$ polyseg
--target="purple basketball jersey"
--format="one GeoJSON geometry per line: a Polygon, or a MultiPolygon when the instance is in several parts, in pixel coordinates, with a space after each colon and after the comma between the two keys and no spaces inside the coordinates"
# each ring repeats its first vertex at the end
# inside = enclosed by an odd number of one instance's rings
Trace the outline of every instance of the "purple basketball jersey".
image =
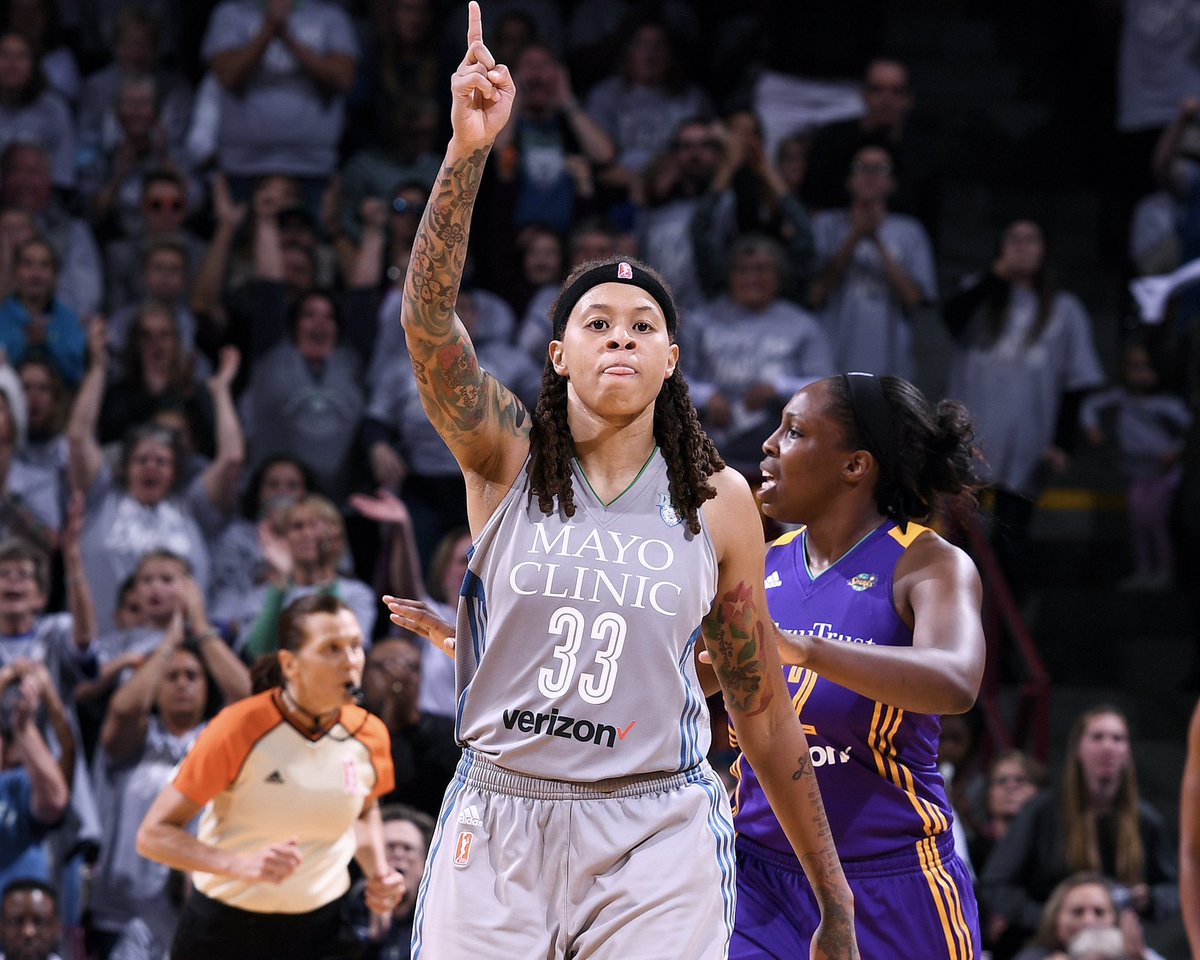
{"type": "MultiPolygon", "coordinates": [[[[792,699],[808,738],[811,757],[839,856],[844,861],[880,857],[951,831],[951,813],[936,760],[941,718],[898,709],[859,695],[802,667],[783,667],[792,699]]],[[[769,546],[765,567],[767,600],[773,618],[783,631],[821,636],[848,643],[910,647],[913,634],[895,611],[893,600],[894,569],[903,552],[926,528],[910,522],[904,534],[890,521],[868,535],[835,564],[815,577],[808,570],[803,529],[787,534],[769,546]]],[[[740,755],[733,768],[738,780],[734,809],[737,833],[784,854],[792,850],[747,759],[740,755]]]]}

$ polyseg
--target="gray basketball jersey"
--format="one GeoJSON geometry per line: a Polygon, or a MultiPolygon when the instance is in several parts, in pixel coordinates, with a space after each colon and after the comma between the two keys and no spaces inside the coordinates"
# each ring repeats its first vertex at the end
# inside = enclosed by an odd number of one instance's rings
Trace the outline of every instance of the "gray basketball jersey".
{"type": "Polygon", "coordinates": [[[544,515],[529,494],[524,472],[474,543],[460,598],[457,628],[458,738],[502,767],[528,776],[586,782],[613,777],[687,770],[704,760],[710,741],[708,713],[692,660],[701,620],[711,607],[717,584],[717,558],[706,526],[694,537],[669,500],[666,464],[657,449],[630,487],[607,507],[598,500],[576,463],[572,466],[576,516],[544,515]]]}

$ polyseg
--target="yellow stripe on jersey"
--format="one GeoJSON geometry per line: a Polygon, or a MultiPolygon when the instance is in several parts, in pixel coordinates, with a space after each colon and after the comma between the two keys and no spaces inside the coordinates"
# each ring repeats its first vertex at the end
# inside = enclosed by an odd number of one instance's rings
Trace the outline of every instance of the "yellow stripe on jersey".
{"type": "Polygon", "coordinates": [[[786,545],[790,543],[804,531],[805,527],[802,526],[796,529],[785,533],[775,540],[767,545],[769,549],[773,547],[786,545]]]}
{"type": "Polygon", "coordinates": [[[963,913],[960,891],[946,869],[936,845],[936,840],[931,837],[917,842],[917,850],[922,870],[928,884],[943,927],[949,957],[953,960],[974,960],[974,945],[970,930],[963,913]]]}
{"type": "MultiPolygon", "coordinates": [[[[801,670],[803,675],[801,684],[792,700],[796,715],[799,717],[804,706],[815,688],[818,678],[816,673],[806,668],[799,668],[793,667],[791,673],[794,674],[796,670],[801,670]]],[[[802,729],[806,736],[817,735],[817,729],[813,725],[802,723],[802,729]]],[[[789,675],[789,679],[793,682],[800,678],[789,675]]]]}
{"type": "MultiPolygon", "coordinates": [[[[740,792],[742,784],[742,773],[741,766],[745,755],[739,754],[730,766],[730,771],[736,781],[731,802],[731,814],[736,816],[740,803],[740,792]]],[[[733,739],[733,733],[731,729],[730,734],[731,742],[733,739]]]]}
{"type": "Polygon", "coordinates": [[[929,527],[923,526],[909,521],[906,528],[906,531],[902,533],[899,526],[892,528],[889,532],[890,536],[906,549],[920,536],[925,533],[930,531],[929,527]]]}
{"type": "Polygon", "coordinates": [[[912,771],[897,760],[894,739],[900,728],[905,711],[877,702],[868,734],[868,743],[875,757],[877,769],[882,777],[903,791],[922,821],[926,836],[932,837],[945,832],[950,827],[945,815],[935,804],[918,796],[912,771]]]}

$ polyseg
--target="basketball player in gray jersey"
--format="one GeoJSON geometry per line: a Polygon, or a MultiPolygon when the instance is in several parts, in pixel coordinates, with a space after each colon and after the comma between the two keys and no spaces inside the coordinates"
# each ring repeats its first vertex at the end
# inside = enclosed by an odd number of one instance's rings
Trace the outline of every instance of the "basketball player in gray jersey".
{"type": "Polygon", "coordinates": [[[509,71],[484,46],[478,3],[469,4],[468,51],[452,79],[452,139],[413,246],[402,312],[409,353],[427,414],[465,474],[473,547],[458,607],[457,730],[464,758],[446,794],[418,898],[413,937],[413,958],[507,957],[716,960],[726,957],[733,916],[732,828],[725,791],[706,762],[708,722],[694,660],[699,642],[709,651],[737,730],[821,902],[822,922],[811,941],[811,958],[856,958],[852,900],[833,847],[803,734],[785,689],[761,578],[764,552],[757,509],[744,478],[725,467],[701,429],[677,366],[676,310],[660,278],[634,259],[585,264],[569,276],[551,315],[553,333],[537,408],[532,416],[506,387],[481,369],[466,331],[454,313],[479,181],[492,144],[510,116],[515,90],[509,71]]]}

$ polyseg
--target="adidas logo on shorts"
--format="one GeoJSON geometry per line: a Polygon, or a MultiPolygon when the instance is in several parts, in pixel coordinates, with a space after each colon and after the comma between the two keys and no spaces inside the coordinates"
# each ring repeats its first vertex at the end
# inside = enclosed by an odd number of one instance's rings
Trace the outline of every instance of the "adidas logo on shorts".
{"type": "Polygon", "coordinates": [[[284,784],[285,782],[280,771],[276,769],[264,779],[264,783],[279,784],[284,784]]]}
{"type": "Polygon", "coordinates": [[[457,823],[480,827],[484,826],[478,809],[475,805],[468,805],[460,812],[457,823]]]}

